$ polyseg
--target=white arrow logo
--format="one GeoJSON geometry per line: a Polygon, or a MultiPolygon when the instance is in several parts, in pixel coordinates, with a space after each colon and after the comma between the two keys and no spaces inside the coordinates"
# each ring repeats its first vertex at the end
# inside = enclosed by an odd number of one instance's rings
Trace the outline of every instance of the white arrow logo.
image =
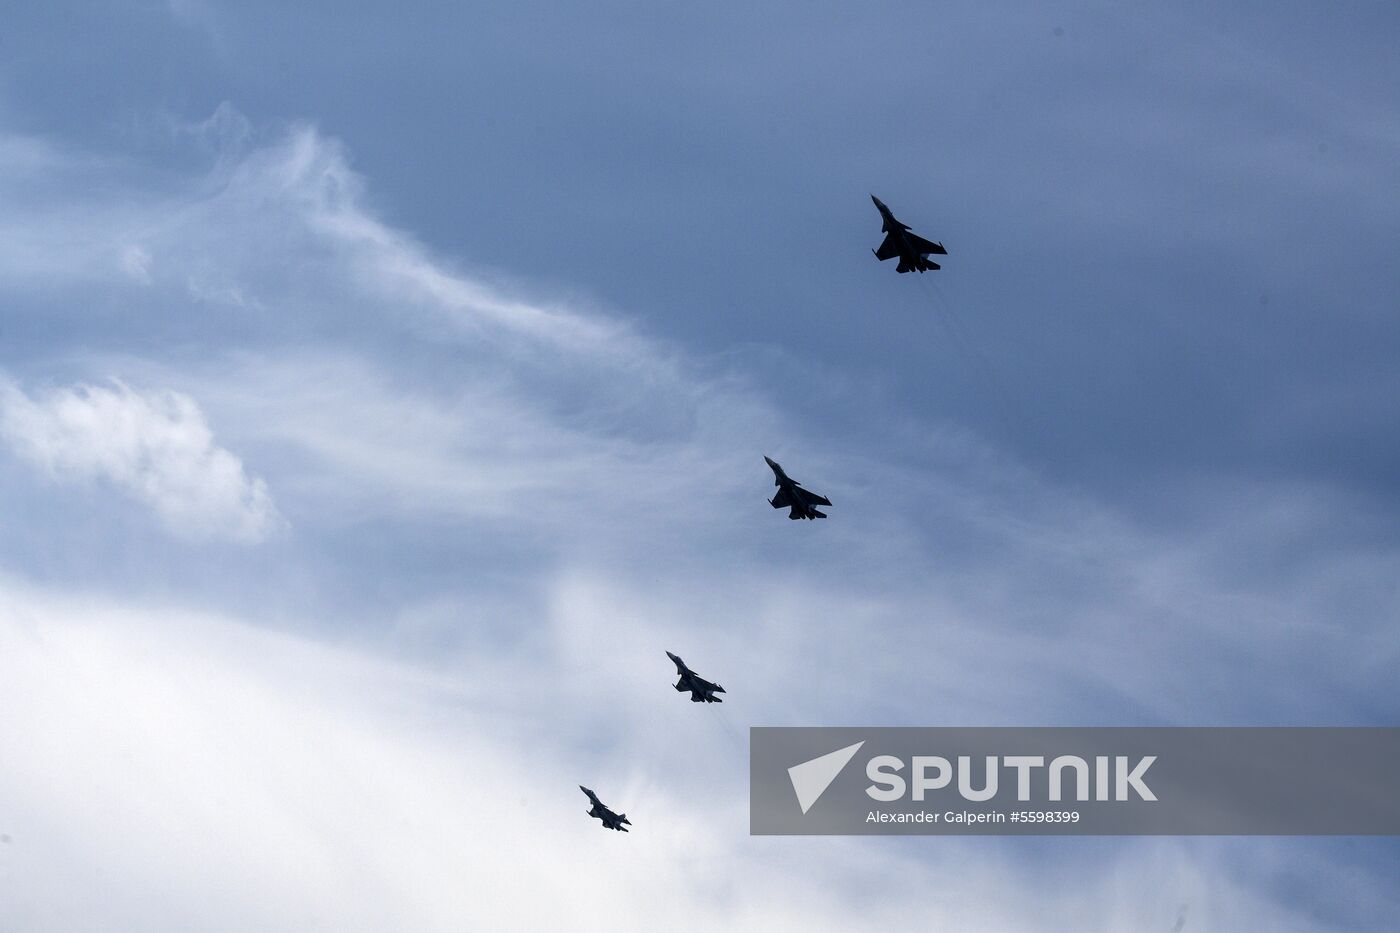
{"type": "Polygon", "coordinates": [[[788,768],[788,772],[802,812],[804,816],[840,773],[864,743],[863,741],[788,768]]]}

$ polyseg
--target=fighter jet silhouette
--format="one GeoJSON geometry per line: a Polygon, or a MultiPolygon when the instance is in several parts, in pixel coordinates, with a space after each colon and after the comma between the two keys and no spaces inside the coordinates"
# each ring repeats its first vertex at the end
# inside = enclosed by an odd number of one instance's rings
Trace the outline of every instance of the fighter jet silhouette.
{"type": "Polygon", "coordinates": [[[790,508],[790,520],[826,518],[826,514],[816,509],[816,505],[832,506],[831,500],[802,488],[801,484],[787,476],[779,464],[765,456],[765,460],[775,474],[775,485],[780,487],[779,491],[769,502],[774,509],[790,508]]]}
{"type": "Polygon", "coordinates": [[[675,664],[680,677],[674,688],[679,692],[691,692],[691,702],[720,703],[724,702],[713,694],[726,692],[722,686],[708,681],[700,677],[688,668],[680,657],[668,651],[667,655],[675,664]]]}
{"type": "Polygon", "coordinates": [[[603,824],[605,828],[623,832],[628,832],[625,825],[631,825],[625,814],[617,814],[601,802],[592,790],[580,785],[580,789],[588,796],[592,805],[587,815],[599,819],[603,824]]]}
{"type": "Polygon", "coordinates": [[[884,241],[873,252],[880,261],[898,257],[897,273],[906,273],[914,269],[922,273],[927,270],[939,270],[942,266],[926,258],[929,254],[946,255],[947,251],[941,244],[928,241],[912,233],[908,226],[898,221],[884,204],[876,196],[870,195],[882,218],[882,232],[887,233],[884,241]]]}

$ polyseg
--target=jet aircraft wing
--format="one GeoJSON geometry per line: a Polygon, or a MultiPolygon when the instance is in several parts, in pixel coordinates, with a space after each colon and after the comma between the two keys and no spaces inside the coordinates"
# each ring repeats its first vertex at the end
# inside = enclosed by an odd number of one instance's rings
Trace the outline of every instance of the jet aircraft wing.
{"type": "Polygon", "coordinates": [[[921,254],[927,254],[946,255],[948,251],[940,244],[934,243],[911,233],[906,233],[906,237],[915,252],[921,254]]]}
{"type": "Polygon", "coordinates": [[[826,497],[818,495],[802,487],[798,487],[796,491],[799,496],[809,505],[822,505],[831,506],[832,504],[826,497]]]}
{"type": "Polygon", "coordinates": [[[776,509],[789,508],[795,504],[792,500],[789,495],[788,489],[784,488],[779,490],[771,500],[772,507],[776,509]]]}
{"type": "Polygon", "coordinates": [[[897,257],[899,252],[895,233],[889,233],[879,247],[874,251],[877,258],[882,261],[897,257]]]}

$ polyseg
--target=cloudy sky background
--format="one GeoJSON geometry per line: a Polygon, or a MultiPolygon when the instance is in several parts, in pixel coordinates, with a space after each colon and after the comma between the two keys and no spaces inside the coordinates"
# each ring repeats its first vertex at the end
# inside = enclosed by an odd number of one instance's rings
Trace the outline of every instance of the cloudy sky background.
{"type": "Polygon", "coordinates": [[[1037,5],[685,8],[633,3],[469,9],[458,5],[179,2],[45,3],[7,12],[0,61],[0,479],[0,914],[13,930],[655,929],[678,925],[847,930],[884,923],[964,930],[1389,930],[1400,904],[1395,843],[1360,839],[766,839],[747,836],[745,728],[753,724],[1394,725],[1399,718],[1400,413],[1398,11],[1390,2],[1283,11],[1275,5],[1037,5]],[[952,253],[938,277],[899,277],[868,255],[881,236],[869,192],[952,253]],[[831,521],[798,526],[768,509],[767,453],[835,502],[831,521]],[[673,693],[667,648],[730,689],[724,706],[698,709],[673,693]],[[582,782],[635,821],[632,835],[606,834],[583,815],[582,782]]]}

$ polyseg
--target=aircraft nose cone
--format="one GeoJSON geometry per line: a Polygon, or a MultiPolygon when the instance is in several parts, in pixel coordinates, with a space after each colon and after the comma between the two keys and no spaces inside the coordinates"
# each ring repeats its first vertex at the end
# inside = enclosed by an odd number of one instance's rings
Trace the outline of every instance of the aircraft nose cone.
{"type": "Polygon", "coordinates": [[[772,468],[776,468],[777,466],[776,462],[770,458],[765,455],[764,459],[767,464],[772,468]]]}

